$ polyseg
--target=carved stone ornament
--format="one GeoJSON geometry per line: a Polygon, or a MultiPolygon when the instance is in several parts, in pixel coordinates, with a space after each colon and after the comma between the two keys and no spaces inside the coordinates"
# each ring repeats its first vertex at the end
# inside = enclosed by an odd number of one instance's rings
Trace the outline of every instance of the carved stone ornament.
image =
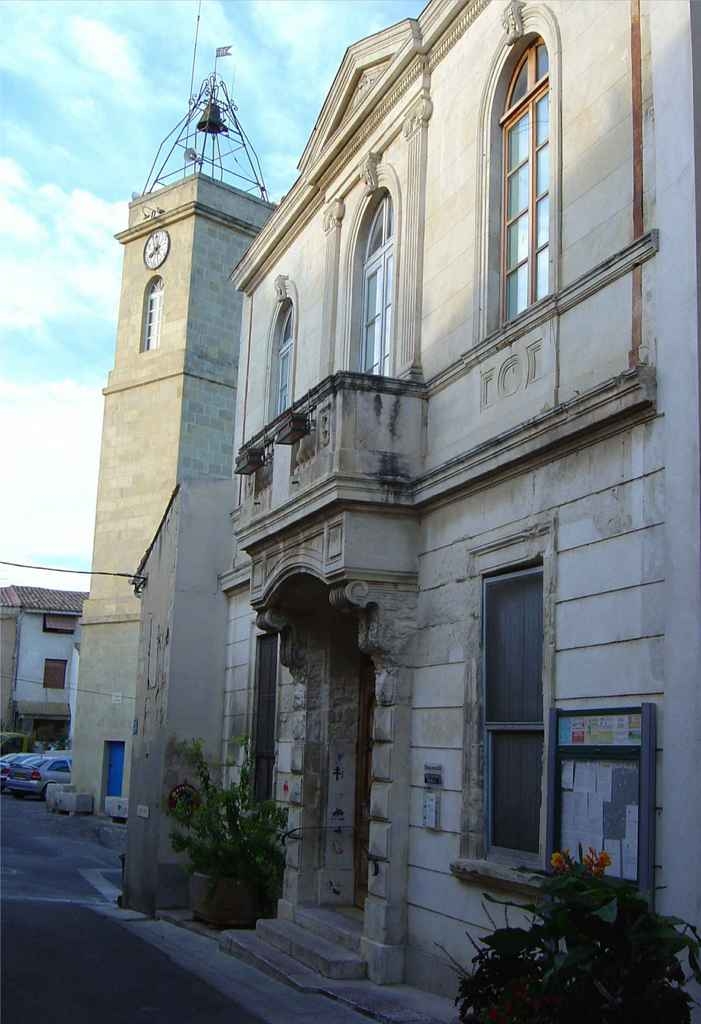
{"type": "Polygon", "coordinates": [[[365,194],[369,196],[379,188],[378,172],[378,167],[380,160],[380,154],[373,152],[369,152],[361,165],[360,174],[365,186],[365,194]]]}
{"type": "Polygon", "coordinates": [[[433,112],[433,104],[431,100],[428,96],[422,96],[409,111],[404,121],[403,130],[404,137],[408,139],[418,132],[423,126],[427,124],[431,117],[433,112]]]}
{"type": "Polygon", "coordinates": [[[345,205],[342,199],[334,199],[328,206],[324,212],[323,219],[323,225],[326,235],[333,230],[339,230],[345,213],[345,205]]]}
{"type": "Polygon", "coordinates": [[[507,36],[508,44],[512,45],[523,36],[524,32],[522,16],[522,10],[525,4],[519,0],[510,0],[502,15],[502,23],[507,36]]]}
{"type": "Polygon", "coordinates": [[[281,302],[288,298],[288,292],[287,283],[290,278],[286,275],[279,275],[275,278],[274,285],[276,299],[281,302]]]}

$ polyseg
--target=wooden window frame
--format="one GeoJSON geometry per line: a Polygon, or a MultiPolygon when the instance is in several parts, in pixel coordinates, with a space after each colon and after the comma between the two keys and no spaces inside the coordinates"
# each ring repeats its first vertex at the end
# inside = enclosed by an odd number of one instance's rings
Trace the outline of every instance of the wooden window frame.
{"type": "MultiPolygon", "coordinates": [[[[487,592],[490,585],[496,582],[501,583],[530,576],[540,576],[544,594],[545,576],[543,564],[536,564],[482,577],[482,669],[482,692],[484,743],[484,756],[485,850],[487,857],[516,865],[523,865],[538,869],[542,866],[543,837],[539,828],[538,851],[528,851],[498,846],[491,841],[494,832],[493,761],[493,737],[511,732],[519,733],[538,734],[542,737],[543,748],[542,763],[546,762],[545,693],[541,671],[541,698],[544,704],[540,722],[501,722],[487,720],[487,592]]],[[[547,795],[541,778],[541,814],[547,795]]],[[[544,657],[545,639],[543,635],[542,641],[544,657]]]]}
{"type": "Polygon", "coordinates": [[[372,375],[391,376],[391,329],[394,301],[395,265],[395,215],[391,195],[385,193],[372,216],[365,241],[365,250],[362,268],[363,286],[362,293],[361,318],[360,372],[372,375]],[[379,363],[373,363],[369,370],[367,357],[368,297],[368,280],[374,273],[378,273],[380,312],[374,319],[376,326],[378,322],[381,340],[381,353],[379,363]],[[378,250],[369,257],[368,250],[376,222],[382,215],[382,242],[378,250]],[[388,234],[388,222],[391,217],[391,232],[388,234]],[[390,280],[388,285],[388,268],[391,264],[390,280]],[[379,366],[379,370],[375,370],[375,366],[379,366]]]}
{"type": "Polygon", "coordinates": [[[66,687],[67,659],[44,658],[44,665],[43,688],[46,689],[65,689],[66,687]],[[49,685],[47,682],[47,665],[63,665],[63,680],[61,685],[49,685]]]}
{"type": "Polygon", "coordinates": [[[539,195],[536,191],[537,153],[546,146],[551,146],[552,132],[550,124],[546,140],[538,145],[536,133],[536,105],[544,96],[550,94],[549,52],[548,57],[548,72],[537,80],[537,48],[546,44],[539,36],[530,45],[517,65],[511,78],[507,92],[507,108],[499,123],[502,130],[502,205],[501,228],[501,295],[500,302],[502,323],[508,323],[545,296],[536,299],[537,277],[537,254],[552,244],[549,215],[548,222],[548,240],[542,245],[537,247],[537,203],[546,197],[551,201],[552,191],[552,165],[548,177],[548,188],[539,195]],[[525,164],[529,167],[529,207],[508,218],[508,179],[525,164]],[[509,270],[507,264],[508,230],[524,213],[528,213],[528,255],[509,270]],[[529,116],[529,138],[527,159],[509,170],[509,131],[527,112],[529,116]],[[507,307],[508,278],[526,264],[528,271],[528,296],[525,308],[509,316],[507,307]],[[519,100],[511,105],[511,95],[524,65],[528,66],[526,94],[519,100]]]}
{"type": "Polygon", "coordinates": [[[292,391],[292,370],[294,358],[294,323],[295,311],[291,300],[287,300],[280,311],[276,344],[275,412],[275,416],[282,414],[291,406],[293,400],[292,391]],[[283,383],[282,368],[284,356],[289,356],[286,376],[283,383]],[[286,341],[286,329],[289,323],[289,336],[286,341]],[[283,405],[283,394],[287,397],[283,405]]]}

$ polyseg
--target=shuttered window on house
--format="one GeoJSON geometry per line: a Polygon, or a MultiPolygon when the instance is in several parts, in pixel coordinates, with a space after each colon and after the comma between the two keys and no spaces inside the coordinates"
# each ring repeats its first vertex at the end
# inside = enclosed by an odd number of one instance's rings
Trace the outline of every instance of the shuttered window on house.
{"type": "Polygon", "coordinates": [[[44,614],[43,619],[43,631],[49,633],[72,634],[75,632],[75,625],[77,617],[61,615],[44,614]]]}
{"type": "Polygon", "coordinates": [[[537,569],[487,579],[484,583],[484,645],[485,713],[487,740],[487,794],[488,846],[538,855],[541,797],[543,745],[543,698],[542,675],[543,645],[543,596],[542,571],[537,569]]]}
{"type": "Polygon", "coordinates": [[[271,799],[273,793],[273,771],[275,755],[275,718],[278,635],[259,636],[257,643],[256,694],[254,794],[257,800],[271,799]]]}
{"type": "Polygon", "coordinates": [[[63,689],[65,686],[65,680],[67,661],[56,659],[45,659],[44,664],[44,677],[43,684],[45,688],[63,689]]]}

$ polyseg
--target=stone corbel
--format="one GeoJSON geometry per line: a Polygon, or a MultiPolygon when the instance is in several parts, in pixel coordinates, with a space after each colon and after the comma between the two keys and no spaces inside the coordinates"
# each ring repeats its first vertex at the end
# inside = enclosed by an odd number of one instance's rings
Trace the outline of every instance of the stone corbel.
{"type": "Polygon", "coordinates": [[[520,0],[510,0],[505,9],[502,15],[502,22],[507,38],[508,45],[513,45],[523,36],[524,32],[522,13],[525,4],[520,0]]]}
{"type": "Polygon", "coordinates": [[[431,118],[433,111],[433,103],[428,95],[422,95],[416,103],[410,109],[405,118],[403,125],[403,132],[405,139],[409,139],[425,126],[431,118]]]}
{"type": "Polygon", "coordinates": [[[336,199],[331,201],[324,212],[323,219],[323,227],[326,234],[331,232],[340,230],[345,213],[345,205],[342,199],[336,199]]]}
{"type": "Polygon", "coordinates": [[[279,275],[275,278],[274,285],[275,295],[278,302],[282,302],[289,297],[288,286],[289,277],[286,275],[279,275]]]}
{"type": "Polygon", "coordinates": [[[360,167],[360,175],[365,187],[364,189],[366,197],[371,195],[379,188],[378,166],[381,158],[380,154],[372,151],[367,154],[360,167]]]}

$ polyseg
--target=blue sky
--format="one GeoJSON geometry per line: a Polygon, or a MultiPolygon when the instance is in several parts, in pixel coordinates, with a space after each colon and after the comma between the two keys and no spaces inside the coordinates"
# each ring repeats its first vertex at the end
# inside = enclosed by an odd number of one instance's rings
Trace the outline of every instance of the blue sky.
{"type": "MultiPolygon", "coordinates": [[[[93,0],[85,2],[3,2],[3,46],[0,52],[0,274],[4,296],[0,308],[0,435],[3,439],[0,559],[78,568],[90,567],[102,406],[101,390],[112,361],[121,269],[121,248],[112,235],[126,225],[126,202],[133,191],[141,191],[159,143],[187,110],[197,0],[93,0]]],[[[277,200],[296,179],[296,165],[347,45],[405,17],[415,17],[425,4],[416,0],[202,0],[195,85],[209,72],[215,47],[231,44],[233,57],[219,63],[228,84],[233,80],[240,119],[259,154],[271,198],[277,200]]],[[[0,585],[10,582],[87,589],[88,577],[42,574],[0,566],[0,585]]]]}

